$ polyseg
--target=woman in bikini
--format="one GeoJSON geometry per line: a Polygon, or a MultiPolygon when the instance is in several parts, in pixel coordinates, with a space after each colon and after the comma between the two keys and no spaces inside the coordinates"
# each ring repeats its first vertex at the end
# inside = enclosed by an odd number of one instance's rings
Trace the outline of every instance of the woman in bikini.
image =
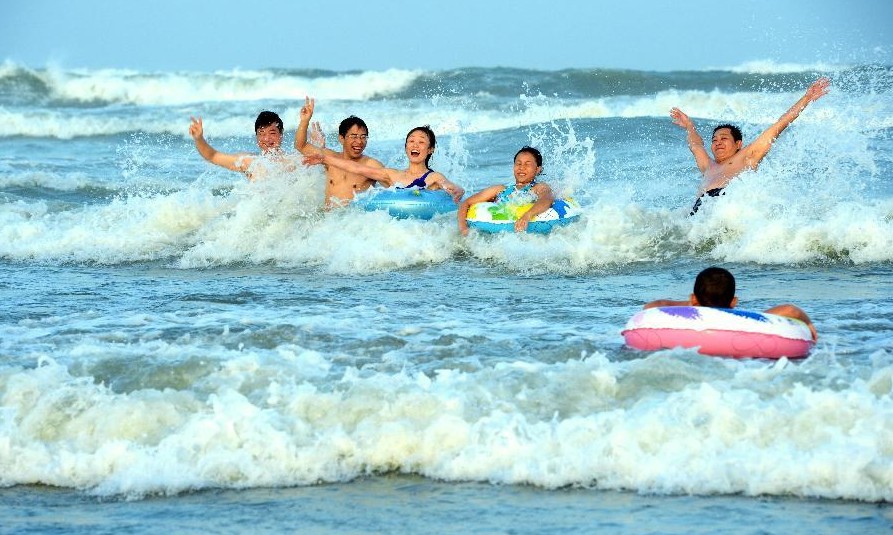
{"type": "Polygon", "coordinates": [[[406,135],[405,149],[410,165],[404,170],[372,167],[349,160],[333,157],[327,153],[311,155],[304,158],[304,164],[316,164],[320,163],[374,179],[386,187],[409,188],[442,189],[451,195],[457,204],[464,194],[464,189],[450,181],[442,174],[431,169],[429,163],[435,149],[436,139],[433,131],[427,125],[414,128],[406,135]]]}
{"type": "Polygon", "coordinates": [[[513,171],[515,183],[510,185],[494,185],[470,196],[461,203],[457,212],[459,231],[464,236],[468,234],[469,228],[466,220],[468,209],[472,204],[483,202],[524,204],[533,203],[532,207],[515,221],[514,227],[516,232],[524,232],[533,217],[549,209],[554,201],[554,195],[550,186],[545,183],[536,181],[536,177],[541,173],[543,160],[540,151],[532,147],[524,146],[515,154],[513,171]]]}

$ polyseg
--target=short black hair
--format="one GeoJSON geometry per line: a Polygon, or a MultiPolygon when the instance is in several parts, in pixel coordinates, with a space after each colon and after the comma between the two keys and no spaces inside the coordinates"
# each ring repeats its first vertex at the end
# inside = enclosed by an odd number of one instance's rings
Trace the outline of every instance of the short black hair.
{"type": "Polygon", "coordinates": [[[340,124],[338,132],[340,137],[346,136],[348,131],[354,126],[360,127],[365,131],[368,136],[369,130],[365,122],[360,118],[356,116],[352,115],[342,120],[340,124]]]}
{"type": "Polygon", "coordinates": [[[284,130],[284,124],[280,117],[275,113],[271,111],[262,111],[258,116],[255,122],[255,132],[262,128],[276,124],[281,134],[284,130]]]}
{"type": "Polygon", "coordinates": [[[516,160],[519,155],[526,152],[530,154],[534,157],[538,167],[542,167],[543,163],[543,159],[542,155],[538,149],[528,146],[524,146],[517,152],[512,161],[516,160]]]}
{"type": "Polygon", "coordinates": [[[696,277],[693,292],[700,306],[719,308],[729,308],[735,296],[735,281],[734,277],[728,270],[715,266],[709,267],[700,272],[696,277]]]}
{"type": "Polygon", "coordinates": [[[732,136],[734,141],[742,141],[743,137],[740,128],[731,124],[725,123],[717,126],[713,129],[713,135],[715,135],[718,130],[726,128],[730,129],[732,136]]]}

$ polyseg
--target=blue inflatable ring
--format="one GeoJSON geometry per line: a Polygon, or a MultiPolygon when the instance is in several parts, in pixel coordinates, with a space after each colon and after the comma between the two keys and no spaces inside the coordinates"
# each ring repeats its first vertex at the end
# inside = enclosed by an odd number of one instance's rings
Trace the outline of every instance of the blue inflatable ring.
{"type": "Polygon", "coordinates": [[[449,194],[443,190],[435,190],[412,188],[405,188],[383,189],[378,188],[357,196],[353,204],[367,211],[386,211],[393,217],[400,219],[411,218],[427,220],[438,214],[456,211],[458,207],[449,194]]]}

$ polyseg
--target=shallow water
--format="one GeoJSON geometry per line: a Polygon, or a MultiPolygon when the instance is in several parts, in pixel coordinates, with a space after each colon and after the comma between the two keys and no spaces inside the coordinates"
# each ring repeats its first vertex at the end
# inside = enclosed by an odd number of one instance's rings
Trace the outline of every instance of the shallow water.
{"type": "Polygon", "coordinates": [[[196,75],[189,92],[175,91],[185,79],[176,73],[148,73],[146,80],[115,72],[48,72],[7,65],[0,72],[2,84],[28,83],[2,103],[11,118],[0,126],[0,514],[13,531],[244,531],[418,531],[539,532],[608,529],[614,532],[872,532],[891,525],[887,505],[893,496],[893,281],[893,207],[889,68],[867,66],[833,71],[833,93],[810,106],[780,139],[758,172],[743,175],[693,217],[688,216],[698,178],[681,133],[665,115],[673,104],[687,109],[704,131],[719,118],[740,121],[751,138],[788,107],[817,73],[659,73],[490,71],[419,73],[282,73],[293,85],[260,96],[293,124],[300,103],[288,100],[296,83],[318,90],[317,112],[329,133],[346,113],[361,113],[371,126],[369,153],[400,167],[405,130],[429,122],[439,135],[434,166],[470,190],[509,179],[513,152],[528,142],[544,149],[547,181],[585,207],[582,219],[547,236],[474,234],[461,239],[450,215],[423,222],[349,209],[322,213],[322,171],[313,167],[253,184],[200,160],[186,134],[190,114],[202,113],[210,142],[226,150],[251,150],[250,122],[261,104],[250,97],[269,73],[196,75]],[[821,335],[809,358],[796,362],[707,358],[684,349],[644,353],[624,347],[620,329],[650,299],[687,297],[696,272],[715,263],[736,273],[741,308],[759,310],[794,301],[810,314],[821,335]],[[356,78],[374,83],[368,93],[356,94],[356,78]],[[244,92],[244,100],[227,100],[226,85],[244,92]]]}
{"type": "Polygon", "coordinates": [[[181,533],[279,532],[284,529],[320,533],[407,533],[435,529],[440,533],[561,533],[606,530],[619,534],[634,533],[715,533],[719,525],[727,532],[744,533],[808,532],[867,533],[887,531],[893,523],[893,514],[888,506],[855,502],[833,502],[764,497],[756,499],[733,496],[661,496],[579,489],[544,490],[525,486],[504,487],[480,483],[443,483],[416,477],[387,476],[362,479],[351,483],[304,487],[231,491],[217,490],[185,494],[174,498],[156,497],[138,501],[99,499],[64,490],[40,487],[0,490],[5,505],[2,509],[3,524],[14,533],[63,531],[67,533],[154,533],[171,530],[181,533]]]}

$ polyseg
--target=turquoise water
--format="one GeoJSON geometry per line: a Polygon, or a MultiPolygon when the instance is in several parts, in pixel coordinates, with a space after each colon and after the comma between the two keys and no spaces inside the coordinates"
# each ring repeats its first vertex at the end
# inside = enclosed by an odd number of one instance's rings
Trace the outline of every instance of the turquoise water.
{"type": "Polygon", "coordinates": [[[789,108],[816,71],[670,73],[480,70],[416,73],[196,73],[50,72],[6,64],[0,74],[5,119],[0,130],[0,524],[12,531],[280,531],[304,528],[319,532],[529,532],[610,530],[617,533],[779,532],[873,532],[889,526],[893,476],[893,312],[890,69],[869,66],[832,71],[833,92],[813,105],[783,134],[758,172],[742,176],[694,217],[687,217],[699,181],[681,130],[669,123],[668,108],[677,104],[693,116],[703,133],[718,119],[739,121],[750,138],[789,108]],[[322,212],[322,171],[313,167],[253,184],[201,160],[186,133],[190,115],[202,114],[209,142],[226,150],[253,150],[252,119],[261,108],[278,109],[291,132],[304,93],[317,95],[317,117],[330,134],[343,116],[356,112],[370,124],[369,154],[399,168],[405,131],[428,122],[439,135],[433,166],[470,191],[511,179],[511,158],[521,144],[537,145],[547,158],[544,179],[585,209],[580,221],[545,236],[473,234],[462,239],[450,214],[422,222],[350,209],[322,212]],[[793,301],[810,313],[821,338],[809,358],[798,362],[706,358],[686,349],[641,353],[625,347],[619,330],[646,300],[688,296],[694,275],[708,265],[724,265],[736,274],[741,308],[758,310],[793,301]]]}
{"type": "Polygon", "coordinates": [[[478,483],[440,483],[417,477],[389,476],[338,484],[307,487],[230,491],[218,490],[137,501],[100,500],[65,490],[29,487],[15,491],[0,490],[5,506],[4,525],[12,532],[118,533],[124,530],[131,533],[153,533],[170,530],[178,533],[311,531],[315,533],[387,533],[435,531],[439,533],[555,533],[609,531],[613,533],[662,533],[667,534],[714,533],[719,529],[732,533],[793,533],[813,531],[833,533],[868,533],[886,531],[893,520],[890,509],[878,504],[766,497],[757,499],[734,496],[654,496],[580,489],[546,491],[533,487],[507,487],[478,483]]]}

